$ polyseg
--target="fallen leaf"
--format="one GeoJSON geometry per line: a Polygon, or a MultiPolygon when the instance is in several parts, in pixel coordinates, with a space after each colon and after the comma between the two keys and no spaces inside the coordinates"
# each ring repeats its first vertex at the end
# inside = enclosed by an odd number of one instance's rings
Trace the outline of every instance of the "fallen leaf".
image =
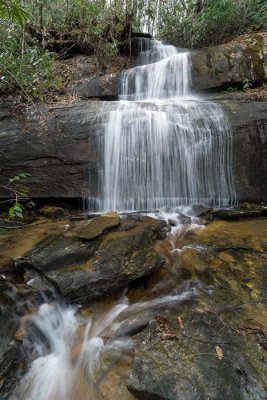
{"type": "Polygon", "coordinates": [[[184,329],[184,326],[183,321],[181,317],[178,317],[178,319],[179,325],[181,329],[184,329]]]}
{"type": "Polygon", "coordinates": [[[219,360],[222,360],[223,356],[223,352],[221,348],[219,346],[215,346],[216,354],[216,355],[219,360]]]}

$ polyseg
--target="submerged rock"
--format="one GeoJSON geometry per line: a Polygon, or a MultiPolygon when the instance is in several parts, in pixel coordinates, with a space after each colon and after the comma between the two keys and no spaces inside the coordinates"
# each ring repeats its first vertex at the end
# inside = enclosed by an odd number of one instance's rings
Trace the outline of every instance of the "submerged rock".
{"type": "MultiPolygon", "coordinates": [[[[165,222],[154,220],[148,217],[135,217],[135,224],[128,224],[126,220],[134,217],[126,217],[120,226],[116,227],[120,221],[119,216],[114,213],[97,218],[81,229],[73,232],[80,237],[70,237],[62,235],[49,237],[37,245],[27,256],[30,263],[37,270],[42,272],[60,291],[69,302],[85,304],[92,300],[102,297],[124,286],[134,280],[151,273],[163,264],[164,258],[158,255],[153,248],[156,240],[166,236],[165,222]],[[107,228],[112,229],[99,236],[107,228]]],[[[71,236],[71,231],[66,234],[71,236]]]]}

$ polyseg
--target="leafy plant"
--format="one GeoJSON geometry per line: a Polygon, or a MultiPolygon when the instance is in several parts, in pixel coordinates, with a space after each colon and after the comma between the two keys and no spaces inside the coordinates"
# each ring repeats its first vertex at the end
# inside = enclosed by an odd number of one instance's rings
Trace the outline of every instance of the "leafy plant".
{"type": "Polygon", "coordinates": [[[25,181],[30,175],[26,173],[22,173],[9,179],[8,183],[0,188],[4,189],[10,193],[10,199],[1,201],[3,203],[7,203],[10,205],[8,209],[9,218],[13,219],[13,218],[17,217],[18,218],[23,219],[25,212],[27,208],[33,208],[35,205],[29,196],[30,190],[28,186],[25,186],[25,181]]]}
{"type": "Polygon", "coordinates": [[[236,35],[261,29],[266,29],[267,25],[267,4],[265,0],[192,0],[177,2],[169,0],[166,6],[163,5],[160,13],[159,26],[159,36],[170,40],[176,45],[181,47],[196,48],[221,43],[236,35]]]}
{"type": "Polygon", "coordinates": [[[50,89],[56,89],[60,87],[60,80],[57,76],[54,60],[54,55],[44,51],[38,47],[33,47],[26,44],[21,49],[21,44],[19,38],[15,36],[12,28],[8,31],[4,45],[0,45],[0,91],[5,92],[15,91],[13,89],[18,89],[26,96],[43,99],[50,89]]]}
{"type": "Polygon", "coordinates": [[[29,18],[29,14],[27,12],[21,5],[19,1],[15,0],[0,0],[0,19],[6,19],[22,26],[27,19],[29,18]]]}

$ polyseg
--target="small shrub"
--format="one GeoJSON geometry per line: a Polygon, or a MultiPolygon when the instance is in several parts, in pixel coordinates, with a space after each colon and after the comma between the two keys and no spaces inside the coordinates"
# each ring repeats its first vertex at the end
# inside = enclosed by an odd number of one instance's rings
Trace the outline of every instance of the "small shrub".
{"type": "Polygon", "coordinates": [[[1,202],[3,203],[7,203],[10,205],[8,209],[9,218],[12,219],[16,217],[20,219],[23,219],[25,212],[27,208],[33,208],[35,205],[29,196],[30,188],[26,186],[25,182],[30,175],[26,173],[22,173],[11,178],[10,178],[7,184],[1,187],[3,189],[9,193],[10,198],[1,202]]]}

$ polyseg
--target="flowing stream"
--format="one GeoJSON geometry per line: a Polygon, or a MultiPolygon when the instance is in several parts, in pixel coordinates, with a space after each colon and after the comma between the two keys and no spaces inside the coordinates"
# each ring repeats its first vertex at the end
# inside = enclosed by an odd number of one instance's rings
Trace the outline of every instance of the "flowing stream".
{"type": "Polygon", "coordinates": [[[180,52],[174,47],[155,40],[141,39],[140,65],[125,72],[122,78],[122,88],[120,98],[115,108],[108,113],[108,118],[105,124],[104,141],[100,143],[103,161],[103,170],[101,181],[98,206],[99,210],[148,210],[196,203],[221,205],[233,202],[235,197],[232,179],[232,148],[231,129],[220,105],[192,96],[190,52],[180,52]]]}
{"type": "MultiPolygon", "coordinates": [[[[98,208],[102,210],[147,210],[199,203],[223,205],[231,203],[235,199],[231,171],[231,130],[222,110],[218,105],[192,96],[191,83],[190,54],[153,40],[141,40],[140,65],[125,72],[122,81],[122,94],[114,109],[109,111],[105,125],[104,140],[101,144],[104,162],[100,188],[98,208]]],[[[31,334],[25,346],[32,360],[31,367],[13,393],[12,400],[95,400],[108,398],[101,395],[98,383],[109,367],[131,348],[130,330],[146,323],[161,310],[167,310],[195,297],[201,288],[182,285],[178,292],[164,286],[166,282],[160,282],[155,287],[156,294],[159,285],[165,288],[160,296],[130,305],[125,295],[105,312],[84,316],[72,308],[53,302],[43,304],[31,320],[31,334]]],[[[172,258],[179,251],[170,237],[172,258]]],[[[127,400],[132,398],[129,392],[123,399],[127,400]]]]}
{"type": "Polygon", "coordinates": [[[76,309],[55,302],[42,304],[37,315],[31,317],[31,335],[25,346],[27,350],[36,357],[32,363],[28,373],[24,376],[12,395],[11,400],[99,400],[103,399],[100,388],[99,383],[109,368],[122,357],[123,353],[131,350],[131,341],[129,335],[132,329],[137,329],[147,323],[161,310],[176,307],[197,295],[197,289],[193,287],[184,287],[181,293],[164,296],[147,301],[129,305],[127,297],[123,296],[120,303],[113,306],[110,311],[102,312],[97,316],[83,317],[77,313],[76,309]],[[117,325],[113,323],[119,316],[121,321],[117,325]],[[125,328],[120,329],[124,324],[125,328]]]}

